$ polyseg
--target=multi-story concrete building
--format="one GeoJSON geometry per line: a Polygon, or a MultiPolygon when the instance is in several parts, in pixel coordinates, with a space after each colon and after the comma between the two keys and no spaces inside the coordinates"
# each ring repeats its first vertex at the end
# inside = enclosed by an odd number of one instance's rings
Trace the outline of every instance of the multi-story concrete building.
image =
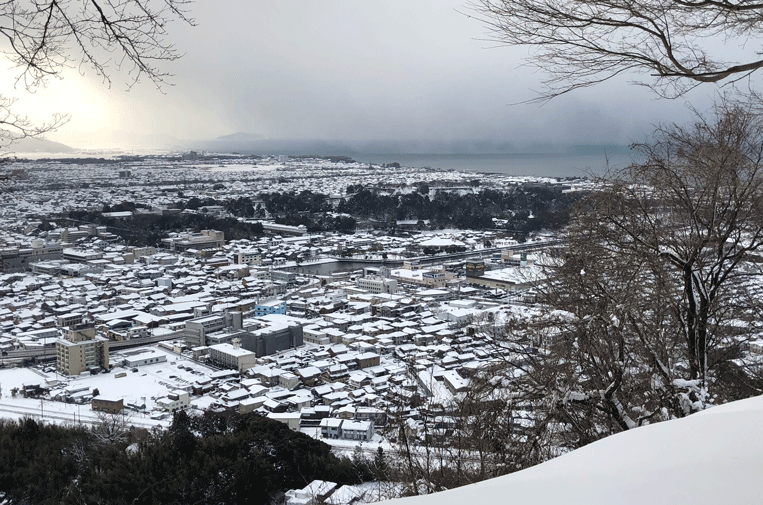
{"type": "Polygon", "coordinates": [[[41,261],[62,260],[63,248],[59,243],[46,243],[38,238],[31,241],[31,246],[26,248],[12,248],[0,249],[0,273],[10,273],[21,272],[31,270],[30,264],[41,261]]]}
{"type": "Polygon", "coordinates": [[[69,328],[64,339],[56,340],[57,361],[56,366],[59,371],[67,375],[78,375],[93,368],[109,369],[109,340],[97,335],[94,326],[87,324],[81,324],[69,328]]]}
{"type": "Polygon", "coordinates": [[[236,258],[238,264],[258,265],[262,265],[262,256],[261,252],[257,251],[242,251],[237,254],[236,258]]]}
{"type": "Polygon", "coordinates": [[[62,254],[63,260],[76,263],[88,263],[88,262],[102,259],[104,255],[102,252],[84,249],[68,248],[64,249],[62,254]]]}
{"type": "Polygon", "coordinates": [[[81,312],[72,312],[65,314],[59,315],[57,318],[57,326],[63,328],[71,327],[76,326],[81,324],[84,317],[84,314],[81,312]]]}
{"type": "Polygon", "coordinates": [[[292,318],[279,314],[272,314],[248,321],[255,321],[260,327],[246,327],[247,333],[241,336],[242,347],[253,352],[259,357],[275,354],[274,353],[303,345],[303,326],[292,318]]]}
{"type": "Polygon", "coordinates": [[[207,335],[216,332],[229,328],[236,330],[242,330],[242,314],[239,312],[227,312],[207,315],[187,320],[184,327],[183,335],[187,345],[192,348],[207,345],[207,335]]]}
{"type": "Polygon", "coordinates": [[[397,281],[394,279],[390,279],[379,277],[364,277],[356,279],[356,285],[358,288],[368,292],[377,294],[384,293],[393,294],[397,292],[397,281]]]}
{"type": "Polygon", "coordinates": [[[135,259],[143,257],[152,256],[157,254],[157,248],[148,246],[150,247],[134,247],[130,249],[135,259]]]}
{"type": "Polygon", "coordinates": [[[242,372],[256,365],[256,359],[257,357],[255,353],[242,348],[234,344],[222,343],[224,344],[213,345],[209,347],[209,360],[221,367],[235,369],[242,372]]]}
{"type": "Polygon", "coordinates": [[[277,283],[279,282],[288,285],[293,285],[296,281],[296,273],[282,270],[273,270],[270,272],[271,280],[272,282],[277,283]]]}
{"type": "Polygon", "coordinates": [[[180,252],[192,249],[198,250],[219,248],[225,245],[224,232],[215,230],[203,230],[199,233],[192,233],[182,234],[176,237],[162,239],[162,242],[171,250],[175,252],[180,252]]]}
{"type": "Polygon", "coordinates": [[[255,311],[255,317],[263,316],[271,314],[286,314],[287,305],[285,301],[281,300],[272,300],[272,301],[260,303],[256,304],[254,309],[255,311]]]}

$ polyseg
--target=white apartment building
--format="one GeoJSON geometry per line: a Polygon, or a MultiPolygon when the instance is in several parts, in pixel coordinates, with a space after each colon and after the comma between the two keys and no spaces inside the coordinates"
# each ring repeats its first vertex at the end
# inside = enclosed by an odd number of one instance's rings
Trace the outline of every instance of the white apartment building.
{"type": "Polygon", "coordinates": [[[234,345],[226,343],[209,346],[209,358],[213,363],[226,368],[235,369],[242,372],[256,365],[256,354],[234,345]]]}
{"type": "Polygon", "coordinates": [[[397,291],[397,281],[394,279],[389,279],[378,277],[365,277],[356,279],[356,285],[358,288],[371,293],[378,294],[382,293],[395,294],[397,291]]]}

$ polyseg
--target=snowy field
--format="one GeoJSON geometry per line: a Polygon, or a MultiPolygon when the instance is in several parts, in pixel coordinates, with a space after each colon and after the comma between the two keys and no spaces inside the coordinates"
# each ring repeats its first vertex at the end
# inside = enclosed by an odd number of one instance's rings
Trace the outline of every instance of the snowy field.
{"type": "Polygon", "coordinates": [[[760,480],[763,475],[763,396],[716,407],[688,418],[651,425],[610,437],[538,466],[506,476],[436,494],[396,500],[401,505],[457,505],[477,503],[520,503],[524,505],[601,505],[690,504],[695,505],[738,504],[763,504],[763,487],[760,480]]]}

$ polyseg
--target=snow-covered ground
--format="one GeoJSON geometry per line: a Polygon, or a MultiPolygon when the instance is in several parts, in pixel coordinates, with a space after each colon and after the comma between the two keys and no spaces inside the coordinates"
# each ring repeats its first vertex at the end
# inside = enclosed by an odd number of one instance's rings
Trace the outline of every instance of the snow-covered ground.
{"type": "MultiPolygon", "coordinates": [[[[156,406],[156,400],[179,388],[189,385],[213,370],[157,346],[152,346],[138,351],[126,351],[111,353],[111,360],[115,367],[108,373],[86,376],[68,377],[52,372],[45,372],[37,368],[14,368],[0,369],[0,417],[16,419],[28,416],[54,423],[77,423],[90,424],[98,421],[98,417],[91,409],[89,401],[81,405],[56,401],[25,398],[20,392],[13,396],[11,391],[15,388],[23,390],[24,385],[38,384],[47,387],[53,387],[52,392],[80,386],[90,392],[97,388],[101,398],[124,399],[124,404],[146,405],[145,413],[135,412],[131,414],[131,424],[142,427],[168,426],[171,419],[169,415],[163,420],[150,419],[150,414],[156,406]],[[136,372],[119,365],[123,356],[133,352],[151,352],[157,356],[164,355],[167,361],[138,367],[136,372]]],[[[206,408],[212,399],[206,396],[193,397],[192,405],[202,409],[206,408]]]]}
{"type": "Polygon", "coordinates": [[[441,505],[481,503],[518,503],[524,505],[592,505],[759,504],[763,503],[763,486],[759,485],[763,470],[763,396],[716,407],[688,418],[651,425],[610,437],[538,466],[506,476],[436,494],[397,500],[403,505],[441,505]]]}

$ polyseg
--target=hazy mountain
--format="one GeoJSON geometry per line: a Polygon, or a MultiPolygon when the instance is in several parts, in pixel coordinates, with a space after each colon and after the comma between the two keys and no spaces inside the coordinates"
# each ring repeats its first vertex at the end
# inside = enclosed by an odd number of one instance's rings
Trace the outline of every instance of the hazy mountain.
{"type": "Polygon", "coordinates": [[[4,150],[12,154],[17,153],[70,153],[75,151],[71,146],[45,139],[27,138],[13,141],[13,143],[4,150]]]}
{"type": "Polygon", "coordinates": [[[629,146],[617,145],[574,145],[568,147],[566,152],[570,154],[606,154],[610,155],[617,154],[630,154],[633,152],[629,146]]]}
{"type": "Polygon", "coordinates": [[[215,140],[224,141],[244,142],[261,140],[265,138],[262,134],[255,134],[243,132],[234,133],[217,137],[215,140]]]}
{"type": "Polygon", "coordinates": [[[629,147],[618,145],[577,145],[546,143],[538,143],[518,146],[508,141],[478,140],[369,140],[365,141],[310,139],[268,139],[259,135],[239,132],[209,140],[193,141],[194,149],[222,152],[236,152],[244,154],[306,154],[329,155],[388,154],[452,154],[456,155],[507,154],[602,154],[623,154],[629,152],[629,147]]]}

